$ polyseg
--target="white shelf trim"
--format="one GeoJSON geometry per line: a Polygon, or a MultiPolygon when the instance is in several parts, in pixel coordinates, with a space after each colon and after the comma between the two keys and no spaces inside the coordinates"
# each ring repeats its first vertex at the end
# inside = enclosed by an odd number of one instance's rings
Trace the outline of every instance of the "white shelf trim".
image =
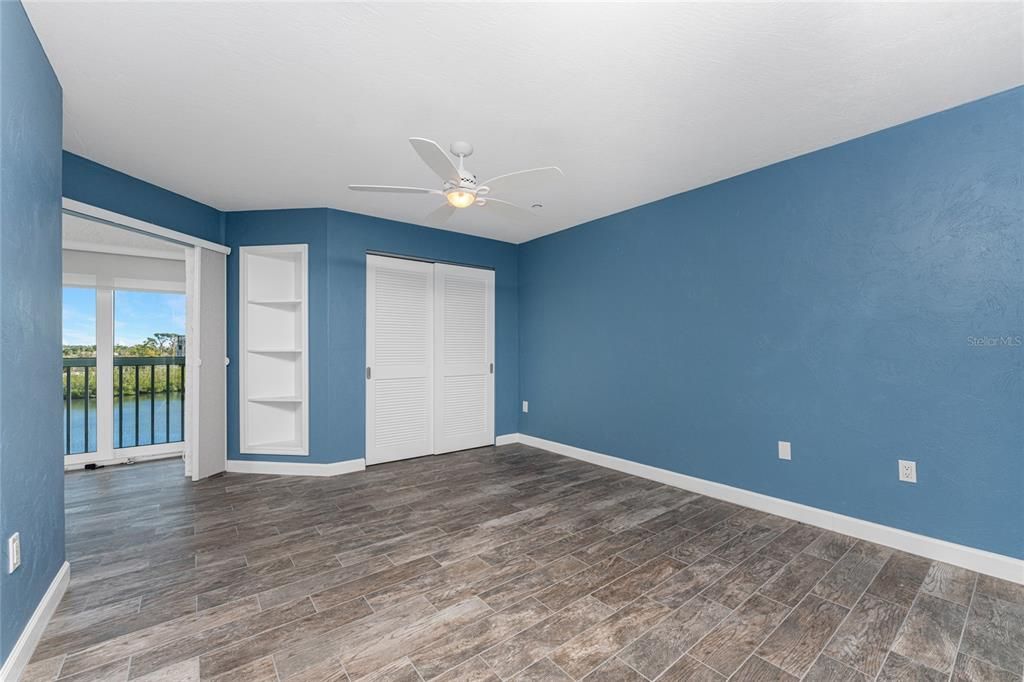
{"type": "Polygon", "coordinates": [[[308,344],[308,248],[306,243],[239,247],[239,392],[240,450],[241,454],[307,456],[309,452],[309,381],[308,358],[304,350],[308,344]]]}

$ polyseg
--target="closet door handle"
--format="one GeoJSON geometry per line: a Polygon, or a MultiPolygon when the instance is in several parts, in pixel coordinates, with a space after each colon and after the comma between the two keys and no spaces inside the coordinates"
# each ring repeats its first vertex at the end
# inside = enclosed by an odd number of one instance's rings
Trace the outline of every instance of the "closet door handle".
{"type": "Polygon", "coordinates": [[[371,367],[367,365],[366,370],[366,379],[369,380],[372,378],[372,374],[371,367]]]}
{"type": "Polygon", "coordinates": [[[490,374],[492,374],[494,373],[494,362],[490,363],[490,370],[489,368],[490,374]]]}

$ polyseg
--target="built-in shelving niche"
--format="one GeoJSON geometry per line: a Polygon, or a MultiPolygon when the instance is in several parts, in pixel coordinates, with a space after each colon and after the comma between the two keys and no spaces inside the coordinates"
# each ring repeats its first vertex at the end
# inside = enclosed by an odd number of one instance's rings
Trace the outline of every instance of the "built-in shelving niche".
{"type": "Polygon", "coordinates": [[[242,453],[255,454],[308,455],[308,351],[307,244],[240,247],[240,323],[239,327],[240,359],[240,448],[242,453]]]}

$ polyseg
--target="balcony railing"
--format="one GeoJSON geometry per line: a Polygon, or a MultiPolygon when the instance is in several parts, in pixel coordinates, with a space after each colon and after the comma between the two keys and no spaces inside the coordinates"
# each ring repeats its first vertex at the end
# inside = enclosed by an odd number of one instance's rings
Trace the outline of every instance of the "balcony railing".
{"type": "MultiPolygon", "coordinates": [[[[114,449],[184,441],[185,413],[185,357],[114,357],[113,396],[113,445],[114,449]]],[[[63,384],[65,419],[65,455],[97,451],[96,358],[65,358],[63,362],[63,384]]]]}

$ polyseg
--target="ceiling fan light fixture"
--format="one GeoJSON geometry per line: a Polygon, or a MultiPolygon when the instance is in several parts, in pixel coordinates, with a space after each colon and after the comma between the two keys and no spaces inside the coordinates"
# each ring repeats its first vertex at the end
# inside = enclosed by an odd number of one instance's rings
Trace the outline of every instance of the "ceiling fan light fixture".
{"type": "Polygon", "coordinates": [[[451,206],[457,208],[465,208],[470,206],[476,201],[476,195],[472,192],[457,188],[446,190],[445,195],[446,199],[451,206]]]}

